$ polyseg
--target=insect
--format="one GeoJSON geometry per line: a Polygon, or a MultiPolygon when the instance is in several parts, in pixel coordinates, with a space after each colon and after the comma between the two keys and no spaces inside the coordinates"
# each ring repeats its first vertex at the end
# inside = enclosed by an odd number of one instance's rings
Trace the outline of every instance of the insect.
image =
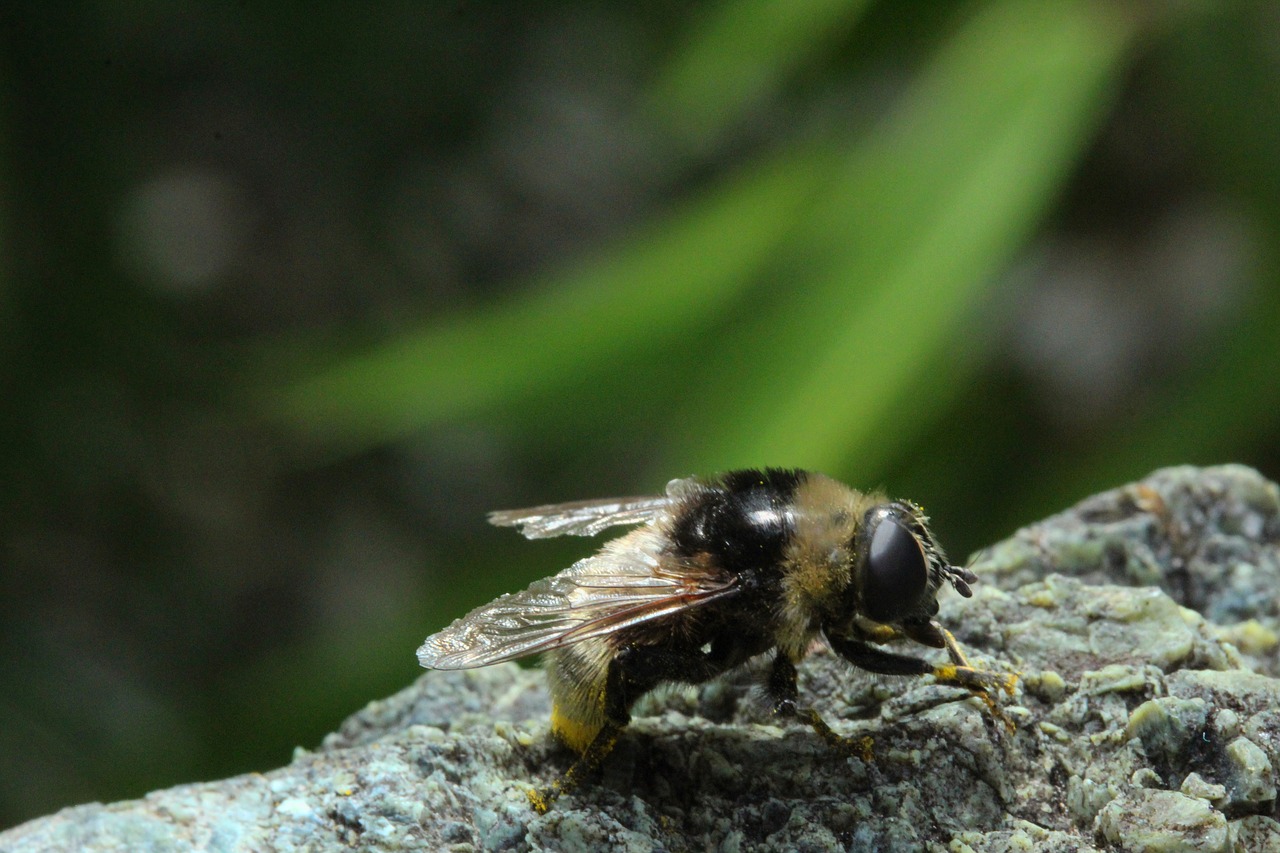
{"type": "Polygon", "coordinates": [[[702,683],[763,654],[773,655],[764,689],[775,713],[804,721],[831,744],[852,748],[852,742],[833,732],[816,712],[798,705],[796,666],[820,633],[835,652],[859,668],[884,675],[927,675],[977,692],[996,710],[989,693],[998,686],[1012,693],[1013,678],[973,669],[949,631],[935,622],[938,590],[947,583],[966,598],[977,578],[970,570],[950,564],[930,531],[923,510],[915,504],[857,491],[819,473],[771,468],[734,471],[710,478],[673,479],[662,496],[593,500],[490,513],[492,524],[517,527],[528,538],[595,534],[614,526],[639,526],[556,575],[480,607],[427,639],[417,652],[422,667],[441,670],[466,669],[546,652],[554,734],[580,756],[549,790],[529,793],[539,813],[601,764],[630,720],[633,702],[662,683],[702,683]],[[878,647],[900,637],[949,652],[949,663],[939,665],[878,647]]]}

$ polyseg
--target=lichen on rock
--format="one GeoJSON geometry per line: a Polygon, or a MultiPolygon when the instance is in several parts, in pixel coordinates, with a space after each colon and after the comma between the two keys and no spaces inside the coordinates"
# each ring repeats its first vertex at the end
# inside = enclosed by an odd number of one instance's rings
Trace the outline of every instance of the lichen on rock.
{"type": "Polygon", "coordinates": [[[539,672],[506,665],[471,671],[425,673],[408,689],[357,712],[319,746],[278,770],[156,792],[138,801],[80,806],[0,833],[2,850],[209,849],[620,850],[1210,850],[1280,850],[1275,771],[1280,764],[1280,596],[1280,491],[1249,468],[1164,469],[1142,481],[1089,499],[984,551],[973,566],[982,579],[972,599],[945,598],[940,616],[982,668],[1020,673],[1019,693],[1004,706],[1012,732],[966,691],[919,679],[872,677],[819,650],[801,668],[800,693],[844,734],[872,738],[872,758],[835,754],[808,729],[774,720],[751,697],[749,672],[696,689],[669,689],[647,698],[600,776],[539,817],[528,806],[525,791],[553,780],[568,758],[547,742],[548,702],[539,672]]]}

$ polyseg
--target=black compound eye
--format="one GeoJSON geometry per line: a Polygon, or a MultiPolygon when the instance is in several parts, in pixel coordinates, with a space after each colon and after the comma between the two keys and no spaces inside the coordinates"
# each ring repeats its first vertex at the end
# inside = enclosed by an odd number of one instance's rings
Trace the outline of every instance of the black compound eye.
{"type": "Polygon", "coordinates": [[[881,623],[892,622],[917,607],[928,586],[928,573],[925,556],[920,543],[914,534],[892,516],[883,516],[873,530],[862,578],[862,610],[868,618],[881,623]]]}

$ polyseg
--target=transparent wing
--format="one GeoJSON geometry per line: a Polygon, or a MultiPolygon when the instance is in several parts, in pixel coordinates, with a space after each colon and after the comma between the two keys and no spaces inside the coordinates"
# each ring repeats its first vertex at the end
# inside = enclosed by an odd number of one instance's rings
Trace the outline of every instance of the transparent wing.
{"type": "Polygon", "coordinates": [[[736,576],[695,566],[671,568],[660,560],[662,537],[654,528],[645,527],[608,543],[600,553],[580,561],[557,575],[538,581],[522,592],[505,595],[463,617],[444,630],[428,638],[417,652],[421,666],[433,669],[466,669],[519,658],[613,633],[636,624],[701,605],[736,592],[736,576]]]}
{"type": "Polygon", "coordinates": [[[670,497],[663,496],[600,499],[539,506],[525,509],[495,511],[489,514],[489,521],[496,526],[517,527],[526,538],[535,539],[567,535],[592,536],[609,527],[646,523],[653,520],[670,505],[670,497]]]}
{"type": "Polygon", "coordinates": [[[488,515],[489,522],[497,526],[517,527],[524,536],[531,539],[547,538],[565,535],[594,535],[609,527],[641,524],[655,521],[678,502],[687,498],[706,487],[702,479],[691,477],[669,481],[664,495],[622,498],[607,498],[546,505],[523,509],[494,511],[488,515]]]}

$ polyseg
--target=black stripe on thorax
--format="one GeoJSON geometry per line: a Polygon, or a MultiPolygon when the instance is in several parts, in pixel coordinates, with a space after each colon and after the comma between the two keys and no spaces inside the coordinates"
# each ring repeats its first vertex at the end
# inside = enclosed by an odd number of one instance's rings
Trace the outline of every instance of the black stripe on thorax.
{"type": "Polygon", "coordinates": [[[705,490],[691,498],[678,514],[671,533],[673,551],[679,557],[707,559],[722,569],[754,580],[759,568],[773,569],[779,565],[794,531],[794,495],[797,487],[807,479],[804,471],[767,468],[732,471],[707,484],[705,490]]]}

